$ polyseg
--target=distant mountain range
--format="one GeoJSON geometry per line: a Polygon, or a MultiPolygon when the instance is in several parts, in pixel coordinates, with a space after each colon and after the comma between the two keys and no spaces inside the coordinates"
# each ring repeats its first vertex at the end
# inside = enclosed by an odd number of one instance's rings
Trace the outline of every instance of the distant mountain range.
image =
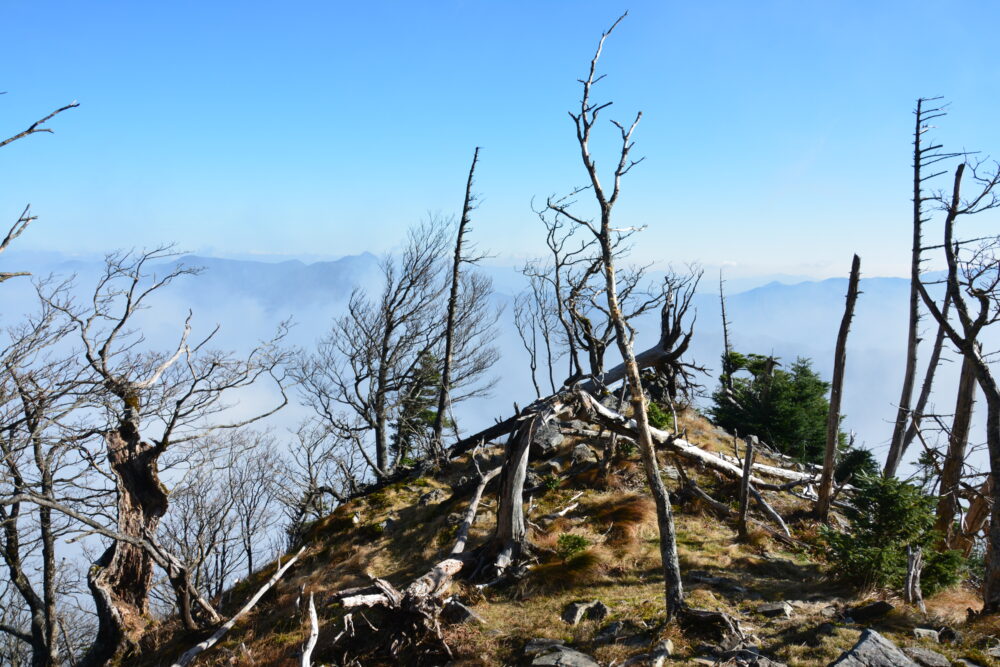
{"type": "MultiPolygon", "coordinates": [[[[200,275],[184,277],[163,294],[145,316],[151,345],[172,345],[188,308],[194,310],[195,334],[220,323],[219,346],[234,349],[246,348],[256,340],[269,336],[279,322],[291,317],[295,323],[289,342],[306,348],[314,343],[341,311],[354,288],[377,289],[380,282],[377,256],[368,253],[306,264],[298,260],[270,262],[186,256],[177,261],[204,269],[200,275]]],[[[849,342],[844,405],[845,427],[858,432],[858,441],[866,443],[882,457],[889,435],[903,369],[909,280],[900,278],[864,278],[849,342]]],[[[733,345],[738,351],[774,354],[787,364],[800,356],[811,358],[824,378],[831,375],[834,342],[842,314],[847,278],[792,283],[774,282],[726,295],[733,345]]],[[[488,267],[484,269],[496,282],[496,305],[507,310],[501,321],[503,328],[495,341],[505,360],[492,398],[465,407],[459,416],[469,430],[510,412],[512,403],[525,404],[533,398],[526,360],[512,323],[511,303],[522,282],[516,268],[488,267]]],[[[717,370],[722,345],[719,299],[708,279],[696,298],[697,322],[691,357],[700,363],[717,370]]],[[[81,285],[91,285],[102,265],[98,260],[73,260],[53,253],[11,253],[4,257],[4,266],[33,271],[35,276],[76,274],[81,285]]],[[[0,293],[0,323],[11,324],[20,312],[32,309],[31,286],[28,280],[7,281],[0,293]]],[[[939,377],[940,412],[948,412],[958,364],[946,362],[939,377]]],[[[650,314],[638,323],[640,348],[653,343],[658,336],[658,317],[650,314]]],[[[929,321],[924,321],[926,351],[935,332],[929,321]]],[[[715,374],[703,380],[710,391],[716,383],[715,374]]],[[[292,410],[288,419],[301,417],[301,412],[292,410]]]]}

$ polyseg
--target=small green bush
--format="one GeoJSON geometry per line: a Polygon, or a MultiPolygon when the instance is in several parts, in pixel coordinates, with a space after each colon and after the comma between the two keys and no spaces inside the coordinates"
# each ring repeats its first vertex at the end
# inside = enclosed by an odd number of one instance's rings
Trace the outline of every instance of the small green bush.
{"type": "Polygon", "coordinates": [[[651,427],[661,430],[673,429],[673,415],[662,408],[655,402],[649,401],[647,407],[647,418],[651,427]]]}
{"type": "Polygon", "coordinates": [[[585,550],[590,544],[588,540],[582,535],[567,533],[560,535],[557,541],[557,555],[564,561],[568,561],[575,555],[585,550]]]}
{"type": "Polygon", "coordinates": [[[549,474],[542,478],[542,482],[547,492],[553,491],[559,487],[560,483],[559,478],[552,474],[549,474]]]}
{"type": "Polygon", "coordinates": [[[876,476],[863,476],[855,482],[859,488],[853,498],[854,507],[845,513],[850,523],[849,529],[842,533],[826,527],[822,527],[822,537],[842,578],[862,588],[900,588],[904,583],[907,566],[907,548],[912,546],[924,549],[924,566],[921,578],[921,590],[926,595],[931,595],[938,590],[957,583],[964,567],[964,560],[958,552],[939,552],[932,550],[938,535],[933,531],[935,499],[925,494],[917,487],[894,478],[876,476]]]}

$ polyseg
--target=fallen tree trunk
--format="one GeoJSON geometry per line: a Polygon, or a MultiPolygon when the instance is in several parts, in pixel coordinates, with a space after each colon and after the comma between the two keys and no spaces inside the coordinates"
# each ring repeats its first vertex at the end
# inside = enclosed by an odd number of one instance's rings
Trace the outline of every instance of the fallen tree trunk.
{"type": "Polygon", "coordinates": [[[196,656],[212,647],[230,630],[235,626],[236,622],[248,613],[256,604],[280,579],[285,573],[298,559],[305,550],[304,545],[291,559],[278,569],[275,573],[239,611],[208,638],[184,653],[170,667],[184,667],[192,662],[196,656]]]}

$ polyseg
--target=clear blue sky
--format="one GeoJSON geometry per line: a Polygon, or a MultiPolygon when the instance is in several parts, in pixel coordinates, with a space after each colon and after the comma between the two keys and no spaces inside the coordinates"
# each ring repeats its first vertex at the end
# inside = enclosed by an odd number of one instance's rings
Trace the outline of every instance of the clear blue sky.
{"type": "Polygon", "coordinates": [[[88,253],[173,240],[187,250],[225,255],[251,253],[330,256],[391,249],[405,227],[429,212],[455,213],[474,145],[482,146],[476,235],[503,260],[541,252],[541,238],[529,201],[584,182],[567,112],[579,97],[578,84],[600,33],[626,7],[631,14],[608,43],[598,96],[616,101],[608,117],[625,118],[642,109],[637,151],[648,158],[627,182],[620,212],[622,223],[649,225],[636,256],[643,261],[735,262],[735,273],[844,274],[854,250],[862,254],[867,275],[898,275],[906,272],[912,103],[919,95],[946,95],[953,108],[938,134],[953,148],[977,148],[1000,155],[1000,72],[995,59],[1000,7],[996,2],[573,2],[49,2],[0,4],[6,34],[0,44],[0,134],[11,134],[54,107],[77,98],[82,105],[52,122],[57,134],[34,136],[0,151],[0,221],[12,219],[28,201],[42,219],[19,243],[22,249],[88,253]]]}

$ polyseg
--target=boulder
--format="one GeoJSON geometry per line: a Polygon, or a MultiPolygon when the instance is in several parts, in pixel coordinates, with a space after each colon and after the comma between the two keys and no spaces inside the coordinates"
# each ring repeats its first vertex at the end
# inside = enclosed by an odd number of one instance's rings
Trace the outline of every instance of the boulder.
{"type": "Polygon", "coordinates": [[[780,602],[776,603],[769,603],[758,607],[758,612],[766,617],[773,618],[790,618],[793,610],[791,606],[785,602],[780,602]]]}
{"type": "Polygon", "coordinates": [[[862,633],[858,641],[850,650],[843,652],[839,658],[830,664],[830,667],[918,667],[917,663],[912,660],[897,647],[874,630],[866,629],[862,633]]]}
{"type": "Polygon", "coordinates": [[[542,653],[538,655],[532,660],[531,665],[542,665],[566,667],[600,667],[599,663],[589,656],[580,652],[562,645],[554,646],[549,652],[542,653]]]}
{"type": "Polygon", "coordinates": [[[845,614],[856,622],[864,624],[871,620],[878,618],[887,614],[896,608],[891,604],[884,601],[877,601],[849,609],[845,614]]]}
{"type": "Polygon", "coordinates": [[[544,458],[552,455],[565,439],[558,424],[554,422],[547,422],[536,430],[530,446],[530,450],[532,458],[544,458]]]}
{"type": "Polygon", "coordinates": [[[929,639],[935,643],[939,643],[939,634],[937,630],[926,628],[913,628],[913,634],[916,639],[929,639]]]}
{"type": "Polygon", "coordinates": [[[951,667],[951,661],[946,657],[934,651],[920,647],[909,647],[903,649],[903,652],[915,662],[922,667],[951,667]]]}
{"type": "Polygon", "coordinates": [[[597,600],[588,602],[580,601],[571,603],[565,607],[561,617],[567,623],[571,625],[576,625],[583,620],[591,620],[600,621],[607,617],[609,610],[605,604],[597,600]]]}
{"type": "Polygon", "coordinates": [[[598,461],[598,458],[594,451],[588,446],[581,443],[574,448],[572,455],[573,464],[588,463],[594,463],[598,461]]]}

